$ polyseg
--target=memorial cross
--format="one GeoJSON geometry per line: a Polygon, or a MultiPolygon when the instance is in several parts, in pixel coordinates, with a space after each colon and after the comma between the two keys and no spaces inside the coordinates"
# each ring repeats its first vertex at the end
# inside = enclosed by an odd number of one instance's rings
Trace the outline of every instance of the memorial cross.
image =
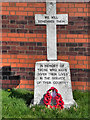
{"type": "Polygon", "coordinates": [[[57,40],[56,35],[57,37],[56,32],[56,25],[67,25],[68,23],[68,14],[56,14],[56,0],[52,0],[52,2],[49,0],[48,1],[48,3],[46,0],[46,14],[36,14],[35,17],[35,24],[39,24],[40,26],[40,24],[48,26],[47,27],[47,59],[50,60],[57,60],[57,40]]]}

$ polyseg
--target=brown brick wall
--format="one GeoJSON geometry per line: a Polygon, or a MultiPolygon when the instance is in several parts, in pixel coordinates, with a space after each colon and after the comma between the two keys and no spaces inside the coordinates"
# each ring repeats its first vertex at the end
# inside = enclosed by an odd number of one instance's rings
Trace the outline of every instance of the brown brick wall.
{"type": "MultiPolygon", "coordinates": [[[[34,86],[34,84],[35,62],[38,61],[47,60],[46,54],[47,50],[46,41],[46,26],[42,25],[35,25],[35,14],[45,14],[46,8],[46,7],[45,3],[15,3],[8,2],[10,3],[2,3],[2,62],[1,67],[6,67],[3,69],[7,71],[3,74],[2,87],[5,88],[27,88],[33,90],[34,86]],[[10,68],[12,69],[8,70],[8,66],[12,67],[10,68]],[[6,73],[11,72],[11,75],[6,73]]],[[[68,14],[69,16],[69,24],[66,26],[57,26],[57,48],[58,60],[61,60],[66,61],[70,63],[71,73],[71,77],[73,90],[76,89],[85,90],[89,89],[90,91],[89,83],[90,71],[90,67],[88,63],[90,52],[89,33],[88,34],[89,28],[89,9],[88,9],[90,4],[88,3],[57,3],[57,14],[68,14]]]]}

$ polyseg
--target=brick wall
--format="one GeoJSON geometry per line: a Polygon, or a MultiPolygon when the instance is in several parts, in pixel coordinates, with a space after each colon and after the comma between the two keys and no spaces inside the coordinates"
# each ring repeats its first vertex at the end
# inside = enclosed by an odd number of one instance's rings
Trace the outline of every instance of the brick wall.
{"type": "MultiPolygon", "coordinates": [[[[10,2],[8,3],[2,3],[2,65],[1,63],[2,70],[6,70],[7,71],[3,73],[2,83],[2,87],[5,88],[27,88],[33,90],[34,86],[34,81],[35,63],[36,61],[40,61],[47,60],[46,54],[47,50],[46,41],[46,26],[42,25],[35,25],[35,14],[45,14],[46,10],[46,4],[44,3],[20,3],[10,2]],[[7,73],[9,72],[10,74],[7,73]]],[[[90,71],[90,67],[88,64],[88,62],[90,54],[90,44],[88,41],[88,25],[89,27],[88,19],[90,15],[89,16],[89,11],[88,9],[90,4],[88,3],[57,3],[57,14],[64,14],[68,13],[69,17],[69,24],[66,26],[57,26],[57,38],[58,60],[66,61],[70,63],[72,86],[73,90],[76,89],[85,90],[89,89],[90,91],[89,81],[90,71]]]]}

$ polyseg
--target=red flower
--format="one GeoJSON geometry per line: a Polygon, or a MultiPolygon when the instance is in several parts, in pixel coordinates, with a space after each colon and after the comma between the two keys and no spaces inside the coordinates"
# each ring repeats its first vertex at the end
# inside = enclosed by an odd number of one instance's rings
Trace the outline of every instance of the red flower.
{"type": "Polygon", "coordinates": [[[64,106],[64,103],[60,94],[59,94],[57,89],[53,87],[51,87],[47,92],[44,97],[44,100],[43,101],[46,106],[46,108],[49,104],[50,108],[56,108],[54,109],[58,108],[63,109],[64,108],[63,104],[64,106]],[[55,98],[56,100],[56,105],[53,105],[52,107],[51,103],[50,105],[52,97],[50,93],[51,90],[55,90],[56,94],[55,98]]]}

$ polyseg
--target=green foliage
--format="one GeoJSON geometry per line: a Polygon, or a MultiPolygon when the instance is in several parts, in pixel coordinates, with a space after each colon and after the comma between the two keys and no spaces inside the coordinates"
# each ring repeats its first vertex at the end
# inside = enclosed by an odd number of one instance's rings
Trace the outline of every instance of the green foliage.
{"type": "Polygon", "coordinates": [[[78,107],[74,106],[73,106],[69,109],[65,109],[61,110],[57,109],[49,109],[44,106],[36,105],[30,108],[29,105],[33,97],[34,93],[28,90],[20,89],[13,89],[9,92],[4,90],[2,90],[2,114],[3,118],[43,118],[41,119],[46,118],[51,118],[49,119],[58,118],[76,118],[76,119],[80,118],[84,119],[82,118],[89,118],[90,120],[90,116],[88,112],[89,112],[88,109],[89,104],[88,99],[89,99],[88,96],[90,96],[90,92],[86,91],[87,92],[82,92],[77,90],[73,92],[73,94],[74,98],[78,105],[78,107]]]}

